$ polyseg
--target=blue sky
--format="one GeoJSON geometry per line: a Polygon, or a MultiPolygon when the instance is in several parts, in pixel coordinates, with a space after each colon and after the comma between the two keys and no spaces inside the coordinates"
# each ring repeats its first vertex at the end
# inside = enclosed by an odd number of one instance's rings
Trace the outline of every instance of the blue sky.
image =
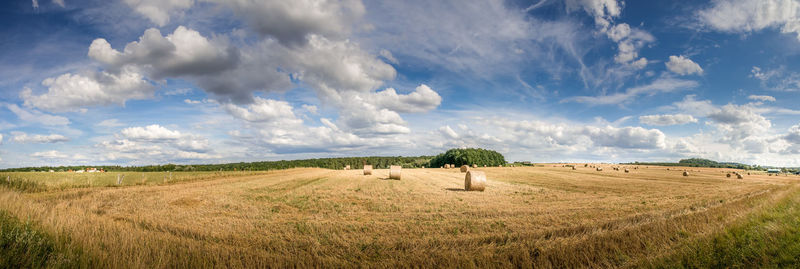
{"type": "Polygon", "coordinates": [[[800,166],[800,0],[665,1],[567,0],[503,1],[324,1],[122,0],[19,0],[0,3],[0,167],[96,164],[139,165],[169,163],[211,163],[343,156],[435,154],[453,147],[482,147],[500,151],[510,160],[548,161],[673,161],[690,156],[763,165],[800,166]]]}

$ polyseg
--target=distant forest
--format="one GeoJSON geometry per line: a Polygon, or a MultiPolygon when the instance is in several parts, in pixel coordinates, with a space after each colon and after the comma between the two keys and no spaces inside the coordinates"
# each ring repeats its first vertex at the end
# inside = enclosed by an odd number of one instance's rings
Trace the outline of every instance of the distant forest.
{"type": "Polygon", "coordinates": [[[446,162],[459,165],[466,164],[489,165],[493,166],[505,164],[504,156],[495,151],[480,149],[452,149],[438,156],[398,157],[359,157],[327,158],[296,160],[266,161],[260,162],[246,162],[219,164],[203,164],[181,165],[174,164],[139,166],[94,166],[90,165],[74,166],[51,166],[16,168],[4,169],[0,171],[7,172],[47,171],[52,170],[60,172],[81,170],[91,167],[108,171],[158,172],[169,171],[255,171],[275,170],[302,167],[311,167],[333,169],[343,169],[346,165],[350,165],[351,169],[362,169],[364,164],[371,164],[375,169],[387,168],[391,165],[400,165],[405,168],[440,167],[446,162]]]}
{"type": "Polygon", "coordinates": [[[700,167],[723,168],[745,169],[748,170],[765,170],[767,169],[757,165],[756,166],[738,163],[728,162],[718,162],[711,160],[699,158],[692,158],[688,159],[683,159],[676,163],[664,162],[641,162],[627,163],[625,164],[640,165],[648,165],[671,166],[677,166],[700,167]]]}

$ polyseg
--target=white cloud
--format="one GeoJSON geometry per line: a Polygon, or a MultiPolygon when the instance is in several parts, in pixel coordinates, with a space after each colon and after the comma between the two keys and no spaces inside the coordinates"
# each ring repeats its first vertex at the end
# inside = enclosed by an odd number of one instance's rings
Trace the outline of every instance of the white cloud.
{"type": "Polygon", "coordinates": [[[776,98],[772,96],[764,95],[750,95],[749,94],[748,99],[765,102],[775,102],[776,100],[776,98]]]}
{"type": "Polygon", "coordinates": [[[793,0],[716,0],[709,8],[698,11],[697,15],[702,23],[706,26],[712,29],[725,32],[740,33],[748,33],[762,30],[766,28],[780,27],[782,33],[794,33],[800,41],[800,2],[793,0]]]}
{"type": "Polygon", "coordinates": [[[133,140],[155,141],[170,140],[175,140],[179,139],[183,135],[178,131],[173,131],[156,124],[155,124],[144,127],[131,127],[123,129],[120,133],[123,137],[133,140]]]}
{"type": "Polygon", "coordinates": [[[102,141],[96,145],[98,155],[105,160],[118,161],[128,160],[145,164],[149,164],[176,161],[215,159],[222,158],[219,154],[213,152],[209,140],[203,136],[183,133],[176,130],[171,130],[157,124],[140,127],[133,127],[125,128],[115,135],[115,139],[102,141]]]}
{"type": "Polygon", "coordinates": [[[318,107],[313,105],[303,104],[301,107],[309,113],[313,115],[317,115],[319,114],[318,109],[318,107]]]}
{"type": "Polygon", "coordinates": [[[399,62],[393,55],[391,52],[385,49],[381,49],[379,53],[379,55],[391,63],[396,64],[400,63],[399,62]]]}
{"type": "Polygon", "coordinates": [[[663,77],[657,79],[650,84],[631,88],[628,89],[624,92],[601,96],[577,96],[563,99],[561,103],[568,102],[586,103],[592,105],[601,105],[624,104],[628,103],[634,100],[635,98],[643,95],[650,96],[660,93],[664,93],[695,88],[699,84],[695,81],[663,77]]]}
{"type": "Polygon", "coordinates": [[[170,13],[191,7],[195,2],[192,0],[125,0],[124,2],[138,13],[142,15],[158,26],[164,26],[170,21],[170,13]]]}
{"type": "Polygon", "coordinates": [[[50,115],[33,109],[28,110],[20,107],[15,104],[8,104],[5,106],[21,120],[30,123],[36,123],[48,126],[65,126],[70,124],[70,120],[66,118],[67,117],[50,115]]]}
{"type": "Polygon", "coordinates": [[[244,106],[240,106],[232,104],[223,104],[222,107],[230,114],[236,118],[249,122],[264,123],[291,124],[290,125],[302,123],[302,120],[298,119],[294,113],[291,105],[287,102],[255,97],[255,103],[244,106]]]}
{"type": "Polygon", "coordinates": [[[116,74],[104,72],[91,73],[87,75],[71,74],[64,74],[58,77],[45,79],[41,84],[49,88],[47,92],[36,96],[30,88],[26,88],[19,94],[26,106],[34,107],[53,112],[77,111],[86,106],[100,106],[112,104],[124,105],[125,101],[132,99],[144,99],[151,98],[155,89],[150,83],[145,80],[141,74],[127,68],[116,74]]]}
{"type": "Polygon", "coordinates": [[[64,0],[53,0],[52,2],[57,5],[58,5],[63,8],[65,7],[65,3],[64,0]]]}
{"type": "Polygon", "coordinates": [[[706,116],[711,113],[718,109],[712,104],[710,100],[696,100],[696,95],[686,95],[682,101],[677,102],[673,104],[678,111],[696,116],[706,116]]]}
{"type": "Polygon", "coordinates": [[[210,0],[229,7],[239,15],[257,32],[263,35],[274,37],[282,43],[292,45],[303,44],[310,35],[314,34],[323,35],[327,37],[343,37],[349,34],[352,25],[364,15],[366,10],[362,2],[357,0],[330,1],[326,0],[312,1],[292,1],[270,0],[255,1],[241,0],[210,0]]]}
{"type": "Polygon", "coordinates": [[[758,79],[760,82],[761,87],[769,90],[782,91],[800,91],[800,73],[787,71],[785,65],[778,68],[762,70],[760,67],[755,66],[751,69],[751,73],[750,77],[758,79]]]}
{"type": "Polygon", "coordinates": [[[640,127],[628,127],[618,128],[610,126],[600,127],[596,127],[586,126],[584,132],[597,146],[636,149],[642,149],[665,148],[665,136],[660,130],[654,129],[647,129],[640,127]]]}
{"type": "Polygon", "coordinates": [[[446,138],[451,139],[458,139],[459,137],[459,136],[449,125],[447,126],[443,126],[439,128],[439,130],[446,138]]]}
{"type": "Polygon", "coordinates": [[[66,142],[70,140],[66,137],[58,134],[42,135],[29,135],[23,132],[12,132],[13,138],[11,138],[11,141],[24,144],[29,143],[49,143],[66,142]]]}
{"type": "Polygon", "coordinates": [[[669,56],[669,61],[665,63],[668,70],[674,73],[681,75],[689,75],[694,74],[703,75],[703,69],[696,63],[690,59],[682,55],[678,56],[669,56]]]}
{"type": "Polygon", "coordinates": [[[690,123],[695,123],[699,121],[691,115],[681,114],[674,114],[672,115],[647,115],[639,117],[639,121],[644,124],[651,125],[665,126],[670,125],[678,125],[690,123]]]}
{"type": "Polygon", "coordinates": [[[122,126],[125,124],[120,123],[118,119],[106,119],[96,124],[96,126],[103,127],[111,128],[116,127],[122,126]]]}
{"type": "Polygon", "coordinates": [[[164,95],[169,96],[186,95],[192,92],[192,89],[188,88],[177,88],[179,89],[174,89],[164,92],[164,95]]]}
{"type": "Polygon", "coordinates": [[[36,152],[31,154],[30,156],[35,158],[52,159],[66,159],[70,157],[69,155],[60,152],[55,150],[49,150],[51,151],[36,152]]]}
{"type": "Polygon", "coordinates": [[[32,6],[34,9],[38,9],[39,7],[39,5],[38,0],[32,0],[32,6]]]}
{"type": "Polygon", "coordinates": [[[435,109],[441,103],[442,99],[439,95],[428,86],[423,84],[415,88],[413,92],[404,95],[402,94],[398,95],[392,87],[376,93],[369,97],[372,100],[367,100],[368,102],[372,102],[379,106],[393,111],[411,113],[426,112],[435,109]]]}

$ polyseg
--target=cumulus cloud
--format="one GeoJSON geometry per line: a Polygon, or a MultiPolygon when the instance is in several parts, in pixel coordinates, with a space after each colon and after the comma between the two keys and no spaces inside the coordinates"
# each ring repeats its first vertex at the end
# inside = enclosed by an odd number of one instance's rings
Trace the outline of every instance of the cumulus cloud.
{"type": "Polygon", "coordinates": [[[52,112],[80,111],[82,107],[91,106],[100,106],[112,104],[124,105],[125,101],[132,99],[144,99],[151,98],[155,89],[142,75],[131,69],[125,68],[118,73],[98,72],[93,72],[86,75],[76,74],[64,74],[57,77],[45,79],[42,83],[47,88],[47,92],[37,95],[30,88],[26,88],[19,94],[26,106],[35,107],[52,112]]]}
{"type": "Polygon", "coordinates": [[[698,83],[695,81],[663,77],[655,80],[649,84],[637,87],[629,88],[624,92],[617,93],[609,95],[597,96],[577,96],[563,99],[561,102],[571,102],[584,103],[592,105],[601,105],[624,104],[631,102],[637,97],[642,95],[649,96],[661,93],[674,92],[674,91],[690,89],[697,87],[698,83]]]}
{"type": "Polygon", "coordinates": [[[115,139],[102,141],[94,146],[99,149],[98,153],[103,159],[116,161],[121,160],[135,161],[139,162],[148,160],[142,163],[154,163],[178,160],[201,160],[222,158],[219,154],[214,153],[207,138],[199,135],[188,134],[166,128],[157,124],[125,128],[115,135],[115,139]]]}
{"type": "Polygon", "coordinates": [[[776,98],[772,96],[764,95],[750,95],[749,94],[748,99],[765,102],[775,102],[776,100],[776,98]]]}
{"type": "Polygon", "coordinates": [[[155,141],[172,140],[176,140],[181,137],[181,133],[177,131],[173,131],[156,124],[152,125],[149,125],[145,127],[131,127],[123,129],[120,133],[123,137],[134,140],[155,141]]]}
{"type": "Polygon", "coordinates": [[[64,0],[53,0],[52,2],[57,5],[63,8],[65,7],[65,3],[64,0]]]}
{"type": "Polygon", "coordinates": [[[12,136],[11,141],[24,144],[31,143],[49,143],[66,142],[70,140],[66,137],[58,134],[42,135],[37,134],[33,135],[29,135],[23,132],[12,132],[13,138],[12,136]]]}
{"type": "Polygon", "coordinates": [[[328,37],[344,37],[350,32],[351,26],[365,14],[366,10],[362,2],[357,0],[330,1],[326,0],[316,1],[292,1],[270,0],[259,1],[237,0],[230,1],[226,0],[210,0],[220,4],[228,6],[237,14],[243,17],[250,27],[260,34],[273,37],[282,43],[292,45],[304,44],[309,36],[313,34],[322,35],[328,37]]]}
{"type": "Polygon", "coordinates": [[[291,105],[287,102],[255,97],[255,102],[245,106],[240,106],[232,104],[223,104],[222,107],[230,114],[236,118],[249,122],[264,123],[289,124],[292,125],[302,123],[302,120],[298,119],[295,114],[291,105]]]}
{"type": "Polygon", "coordinates": [[[792,0],[716,0],[709,8],[698,11],[697,14],[701,22],[707,27],[719,31],[735,33],[748,33],[762,30],[766,28],[780,28],[782,33],[794,33],[800,41],[800,2],[792,0]]]}
{"type": "Polygon", "coordinates": [[[125,3],[138,13],[148,19],[153,23],[159,26],[164,26],[170,21],[170,13],[189,8],[194,4],[194,0],[124,0],[125,3]]]}
{"type": "Polygon", "coordinates": [[[628,127],[618,128],[610,126],[598,127],[586,126],[583,132],[598,146],[622,148],[635,149],[642,149],[665,148],[665,136],[660,130],[654,129],[647,129],[640,127],[628,127]]]}
{"type": "Polygon", "coordinates": [[[690,59],[682,55],[678,56],[669,56],[669,61],[665,63],[668,70],[674,73],[681,75],[689,75],[694,74],[703,75],[703,69],[696,63],[690,59]]]}
{"type": "Polygon", "coordinates": [[[34,9],[38,9],[39,7],[39,5],[38,0],[32,0],[32,6],[34,9]]]}
{"type": "Polygon", "coordinates": [[[423,84],[415,88],[415,90],[408,94],[397,94],[396,89],[391,88],[378,92],[371,97],[371,101],[379,106],[393,111],[409,113],[420,112],[426,112],[434,109],[439,106],[442,100],[438,93],[434,91],[428,86],[423,84]]]}
{"type": "Polygon", "coordinates": [[[683,114],[673,114],[671,115],[647,115],[639,117],[639,121],[644,124],[651,125],[665,126],[670,125],[678,125],[690,123],[695,123],[699,121],[691,115],[683,114]]]}

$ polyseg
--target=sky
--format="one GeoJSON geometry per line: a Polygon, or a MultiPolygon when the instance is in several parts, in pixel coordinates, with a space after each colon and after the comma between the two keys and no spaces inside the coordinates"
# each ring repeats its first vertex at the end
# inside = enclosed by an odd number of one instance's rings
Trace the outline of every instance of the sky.
{"type": "Polygon", "coordinates": [[[478,0],[407,1],[315,0],[11,0],[0,3],[0,167],[79,165],[129,165],[217,163],[353,156],[412,156],[437,154],[451,148],[476,147],[496,150],[512,161],[575,162],[673,161],[694,157],[771,166],[800,166],[800,0],[633,1],[599,0],[544,0],[522,1],[478,0]]]}

